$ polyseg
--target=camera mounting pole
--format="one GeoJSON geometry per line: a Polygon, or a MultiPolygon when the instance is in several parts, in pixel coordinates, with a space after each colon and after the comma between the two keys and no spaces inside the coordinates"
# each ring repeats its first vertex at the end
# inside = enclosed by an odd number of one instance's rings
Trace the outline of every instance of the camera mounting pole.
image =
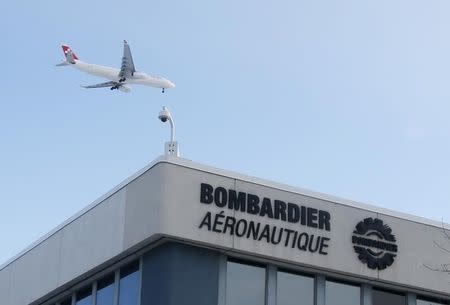
{"type": "Polygon", "coordinates": [[[165,143],[165,154],[168,155],[174,155],[178,157],[179,157],[179,153],[178,144],[175,140],[175,126],[170,112],[167,107],[163,106],[163,108],[160,112],[158,118],[164,123],[168,120],[169,120],[171,128],[171,141],[165,143]]]}

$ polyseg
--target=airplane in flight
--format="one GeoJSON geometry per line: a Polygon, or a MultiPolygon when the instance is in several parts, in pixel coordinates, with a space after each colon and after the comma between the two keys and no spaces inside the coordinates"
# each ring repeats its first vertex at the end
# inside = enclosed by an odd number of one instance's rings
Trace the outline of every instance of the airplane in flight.
{"type": "Polygon", "coordinates": [[[62,45],[62,47],[66,60],[55,66],[70,66],[86,73],[108,79],[109,81],[93,85],[81,86],[85,88],[104,88],[108,87],[112,90],[116,89],[125,92],[130,92],[131,88],[126,85],[133,84],[137,84],[160,88],[164,94],[165,89],[176,87],[174,83],[167,79],[159,76],[150,75],[142,72],[136,71],[133,61],[130,48],[126,40],[124,40],[124,47],[121,67],[120,69],[93,64],[88,63],[81,61],[68,45],[62,45]]]}

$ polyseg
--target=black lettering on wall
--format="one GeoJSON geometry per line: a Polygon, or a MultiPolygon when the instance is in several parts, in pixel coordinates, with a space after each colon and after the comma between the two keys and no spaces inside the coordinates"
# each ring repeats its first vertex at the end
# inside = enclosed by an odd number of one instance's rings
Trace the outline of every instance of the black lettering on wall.
{"type": "Polygon", "coordinates": [[[330,241],[330,238],[324,237],[322,237],[321,240],[320,244],[319,253],[323,255],[327,255],[329,253],[325,251],[326,247],[327,249],[329,245],[328,246],[328,241],[330,241]]]}
{"type": "Polygon", "coordinates": [[[236,231],[236,236],[240,237],[244,236],[247,230],[247,220],[243,219],[240,219],[236,224],[236,228],[235,233],[236,231]]]}
{"type": "Polygon", "coordinates": [[[225,217],[224,212],[222,211],[218,214],[216,214],[214,218],[213,229],[214,232],[221,233],[222,231],[223,220],[225,217]]]}
{"type": "Polygon", "coordinates": [[[389,225],[385,224],[381,219],[369,217],[358,223],[354,229],[352,239],[353,247],[361,262],[365,264],[371,269],[383,270],[392,265],[397,255],[398,248],[396,244],[396,239],[389,225]]]}
{"type": "Polygon", "coordinates": [[[263,217],[267,215],[269,218],[273,218],[273,215],[272,206],[271,202],[269,198],[264,197],[262,202],[260,212],[260,216],[264,216],[263,217]]]}
{"type": "Polygon", "coordinates": [[[317,216],[318,210],[314,208],[307,208],[307,226],[310,227],[317,228],[317,216]]]}
{"type": "Polygon", "coordinates": [[[270,241],[270,227],[269,225],[265,225],[263,229],[259,238],[258,237],[258,241],[261,241],[264,237],[269,244],[270,241]]]}
{"type": "Polygon", "coordinates": [[[215,213],[207,212],[201,221],[199,228],[218,233],[234,235],[238,237],[242,237],[268,243],[274,245],[289,247],[293,249],[297,248],[301,251],[305,251],[313,253],[318,253],[322,255],[328,255],[327,251],[329,238],[304,232],[300,232],[293,230],[268,224],[261,225],[259,222],[249,221],[245,219],[238,219],[232,216],[227,216],[223,210],[219,213],[215,213]]]}
{"type": "Polygon", "coordinates": [[[204,225],[206,225],[209,232],[211,229],[211,212],[207,212],[200,225],[199,226],[200,230],[204,225]]]}
{"type": "Polygon", "coordinates": [[[287,247],[289,243],[290,237],[291,234],[295,232],[294,231],[289,229],[285,229],[284,231],[286,232],[285,237],[286,235],[285,242],[285,247],[287,247]]]}
{"type": "Polygon", "coordinates": [[[291,248],[295,248],[298,235],[298,233],[296,230],[294,233],[294,236],[292,240],[291,247],[291,248]]]}
{"type": "Polygon", "coordinates": [[[247,197],[247,212],[251,214],[259,214],[260,209],[259,204],[259,197],[255,195],[251,194],[248,194],[247,197]]]}
{"type": "Polygon", "coordinates": [[[295,223],[296,223],[299,221],[300,217],[300,209],[297,204],[289,203],[287,205],[287,218],[288,222],[295,223]]]}
{"type": "Polygon", "coordinates": [[[306,224],[306,208],[305,206],[301,206],[300,209],[301,209],[300,216],[301,217],[300,221],[301,225],[305,226],[306,224]]]}
{"type": "Polygon", "coordinates": [[[309,235],[306,233],[301,233],[298,238],[297,245],[298,249],[303,251],[307,251],[307,247],[309,242],[309,235]]]}
{"type": "Polygon", "coordinates": [[[282,201],[278,200],[275,200],[274,202],[275,206],[274,211],[275,209],[275,219],[280,219],[284,221],[286,221],[286,203],[282,201]]]}
{"type": "Polygon", "coordinates": [[[201,203],[210,204],[213,202],[213,187],[210,185],[205,183],[201,183],[200,192],[200,201],[201,203]]]}
{"type": "Polygon", "coordinates": [[[329,212],[321,210],[319,210],[319,228],[321,229],[325,229],[326,231],[330,231],[331,226],[330,225],[330,221],[331,217],[329,212]]]}
{"type": "Polygon", "coordinates": [[[245,206],[246,200],[246,193],[240,192],[237,194],[235,190],[229,190],[229,198],[228,207],[229,209],[233,209],[237,211],[240,210],[241,212],[245,212],[246,210],[246,204],[245,206]]]}
{"type": "Polygon", "coordinates": [[[225,234],[227,231],[227,229],[230,229],[230,235],[234,235],[234,231],[235,223],[236,221],[234,217],[227,216],[225,222],[224,229],[223,233],[225,234]]]}
{"type": "MultiPolygon", "coordinates": [[[[331,231],[331,216],[329,212],[310,207],[298,205],[294,203],[266,197],[260,197],[256,195],[225,188],[220,186],[214,187],[207,183],[200,183],[200,202],[207,205],[214,202],[215,207],[222,209],[217,213],[207,212],[200,222],[199,229],[207,230],[215,233],[226,234],[240,238],[245,238],[302,251],[327,255],[330,238],[314,234],[298,231],[293,224],[290,229],[276,225],[261,223],[257,221],[240,218],[224,214],[228,211],[234,214],[246,213],[257,216],[282,221],[327,231],[331,231]]],[[[398,251],[396,243],[376,240],[363,236],[352,236],[352,241],[355,245],[355,251],[364,246],[394,252],[398,251]]]]}
{"type": "Polygon", "coordinates": [[[271,243],[275,245],[279,244],[281,241],[283,230],[283,228],[280,228],[278,231],[278,235],[276,234],[277,228],[278,227],[274,226],[272,227],[271,242],[271,243]]]}
{"type": "Polygon", "coordinates": [[[225,188],[221,187],[217,187],[214,192],[214,201],[217,207],[223,207],[227,205],[227,191],[225,188]]]}
{"type": "Polygon", "coordinates": [[[311,235],[310,237],[309,244],[308,248],[310,252],[314,252],[313,253],[317,251],[319,247],[320,240],[320,236],[316,237],[314,236],[316,235],[311,235]]]}
{"type": "Polygon", "coordinates": [[[249,229],[247,235],[247,239],[251,235],[254,240],[258,239],[260,227],[261,224],[259,222],[255,224],[255,222],[251,221],[250,220],[249,229]]]}

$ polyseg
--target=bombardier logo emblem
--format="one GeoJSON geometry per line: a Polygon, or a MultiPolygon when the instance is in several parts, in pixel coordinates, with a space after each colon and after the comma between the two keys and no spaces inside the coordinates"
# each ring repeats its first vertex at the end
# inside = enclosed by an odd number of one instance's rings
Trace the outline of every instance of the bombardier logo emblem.
{"type": "Polygon", "coordinates": [[[383,224],[383,221],[377,218],[367,218],[357,224],[354,233],[353,231],[352,242],[356,253],[361,262],[366,263],[369,268],[374,269],[382,270],[392,265],[397,254],[398,250],[395,237],[392,233],[392,229],[387,225],[383,224]]]}

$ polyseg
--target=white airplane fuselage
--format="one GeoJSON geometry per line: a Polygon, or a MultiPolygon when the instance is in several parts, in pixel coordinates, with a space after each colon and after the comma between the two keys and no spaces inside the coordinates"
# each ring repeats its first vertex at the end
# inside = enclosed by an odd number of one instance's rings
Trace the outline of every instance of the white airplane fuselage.
{"type": "MultiPolygon", "coordinates": [[[[88,63],[78,60],[74,59],[74,63],[69,64],[74,68],[86,73],[96,76],[105,78],[112,81],[119,81],[120,77],[119,76],[120,69],[88,63]]],[[[145,73],[136,71],[131,77],[126,78],[123,84],[136,84],[149,86],[159,88],[165,89],[170,88],[174,88],[175,86],[172,82],[162,77],[150,75],[145,73]]]]}

